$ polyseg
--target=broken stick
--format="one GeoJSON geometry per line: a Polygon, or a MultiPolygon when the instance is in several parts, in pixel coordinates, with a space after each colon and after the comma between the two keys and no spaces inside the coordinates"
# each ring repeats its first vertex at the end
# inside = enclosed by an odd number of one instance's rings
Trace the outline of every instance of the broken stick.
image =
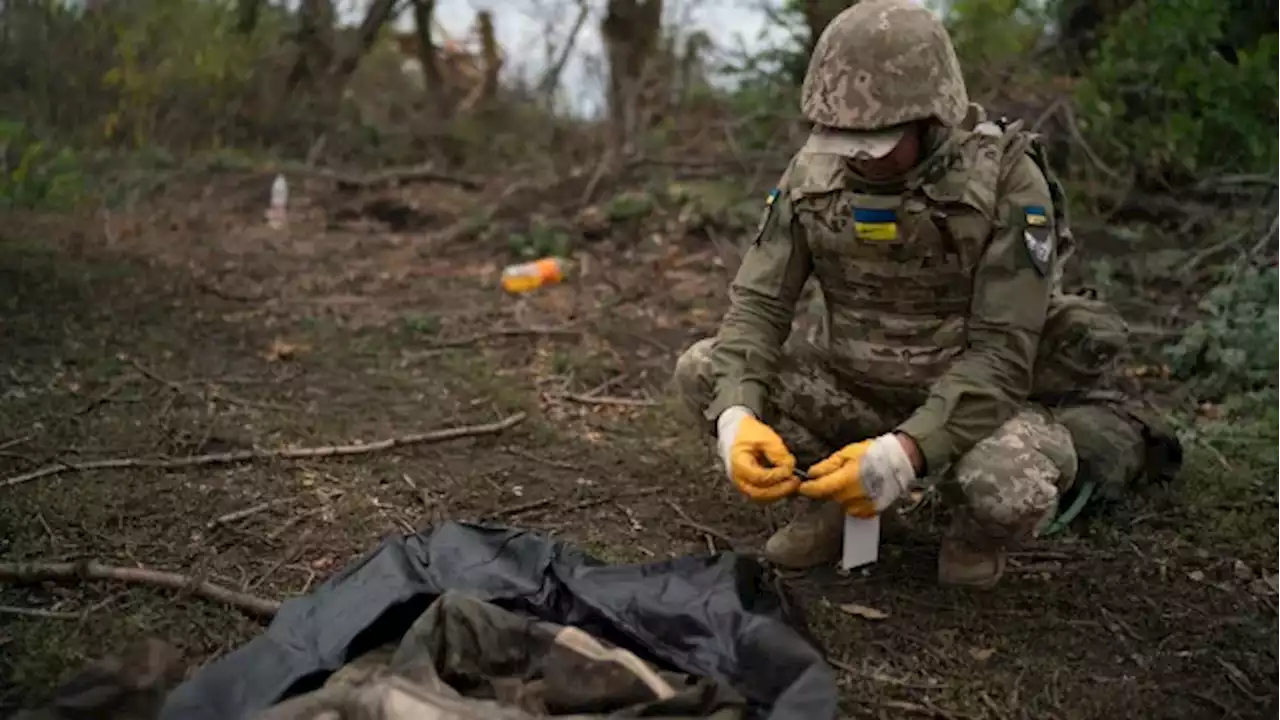
{"type": "Polygon", "coordinates": [[[94,561],[78,563],[51,563],[37,562],[15,563],[0,563],[0,582],[23,583],[34,583],[48,581],[91,580],[109,580],[189,591],[200,597],[230,605],[258,617],[271,618],[281,606],[279,602],[234,591],[212,583],[201,581],[176,573],[138,568],[128,568],[107,566],[94,561]]]}
{"type": "Polygon", "coordinates": [[[234,522],[267,510],[273,506],[291,501],[291,498],[282,498],[264,502],[250,507],[224,514],[210,521],[206,525],[206,529],[212,529],[220,525],[234,522]]]}
{"type": "Polygon", "coordinates": [[[532,336],[550,336],[577,337],[582,334],[580,330],[566,327],[531,327],[529,328],[510,328],[481,332],[458,338],[440,341],[432,344],[427,352],[468,346],[491,339],[532,336]]]}
{"type": "Polygon", "coordinates": [[[84,472],[88,470],[134,468],[158,468],[167,469],[242,462],[266,459],[313,459],[366,454],[408,445],[434,443],[460,438],[497,434],[522,422],[528,416],[523,411],[493,423],[466,426],[389,438],[371,443],[303,448],[256,449],[169,459],[118,458],[78,463],[61,462],[0,481],[0,487],[9,487],[68,471],[84,472]]]}
{"type": "Polygon", "coordinates": [[[589,405],[611,405],[635,407],[653,407],[659,405],[657,401],[651,399],[579,394],[573,393],[547,395],[549,398],[566,400],[589,405]]]}

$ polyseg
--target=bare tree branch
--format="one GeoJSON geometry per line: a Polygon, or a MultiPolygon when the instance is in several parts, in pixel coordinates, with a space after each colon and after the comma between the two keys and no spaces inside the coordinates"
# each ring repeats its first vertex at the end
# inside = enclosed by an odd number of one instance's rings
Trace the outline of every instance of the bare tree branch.
{"type": "Polygon", "coordinates": [[[559,51],[558,55],[545,72],[539,84],[539,91],[542,96],[547,107],[552,106],[555,93],[559,85],[561,77],[589,15],[590,8],[585,0],[578,0],[578,14],[571,29],[559,51]]]}

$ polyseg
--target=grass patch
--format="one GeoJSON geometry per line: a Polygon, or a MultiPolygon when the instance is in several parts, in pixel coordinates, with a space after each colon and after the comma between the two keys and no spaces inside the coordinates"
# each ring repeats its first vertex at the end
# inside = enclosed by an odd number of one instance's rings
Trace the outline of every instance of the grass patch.
{"type": "Polygon", "coordinates": [[[1179,418],[1179,433],[1186,451],[1186,463],[1176,491],[1191,520],[1182,532],[1186,539],[1202,546],[1227,547],[1247,562],[1274,565],[1276,561],[1275,530],[1277,526],[1277,474],[1280,469],[1277,459],[1278,431],[1277,393],[1274,388],[1263,391],[1230,397],[1216,410],[1221,414],[1211,419],[1179,418]]]}

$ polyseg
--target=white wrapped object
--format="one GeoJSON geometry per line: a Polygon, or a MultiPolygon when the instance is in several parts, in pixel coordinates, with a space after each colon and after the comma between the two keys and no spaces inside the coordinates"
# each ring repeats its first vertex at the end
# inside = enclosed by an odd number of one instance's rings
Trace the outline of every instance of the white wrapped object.
{"type": "Polygon", "coordinates": [[[876,562],[878,558],[878,552],[880,541],[880,517],[876,516],[868,519],[846,516],[843,533],[843,550],[840,568],[847,571],[876,562]]]}
{"type": "Polygon", "coordinates": [[[278,174],[274,180],[271,189],[270,202],[267,214],[268,224],[274,229],[280,229],[286,224],[287,218],[288,188],[287,182],[283,174],[278,174]]]}

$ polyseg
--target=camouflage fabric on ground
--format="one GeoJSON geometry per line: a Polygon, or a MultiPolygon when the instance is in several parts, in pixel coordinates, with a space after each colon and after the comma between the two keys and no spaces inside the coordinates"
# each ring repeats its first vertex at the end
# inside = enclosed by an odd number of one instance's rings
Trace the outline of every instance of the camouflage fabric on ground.
{"type": "Polygon", "coordinates": [[[447,592],[434,601],[401,638],[362,655],[331,676],[323,688],[286,701],[257,715],[257,720],[522,720],[546,717],[587,718],[710,718],[716,720],[739,720],[745,716],[745,701],[733,692],[706,680],[656,669],[636,655],[576,629],[513,612],[459,593],[447,592]]]}

